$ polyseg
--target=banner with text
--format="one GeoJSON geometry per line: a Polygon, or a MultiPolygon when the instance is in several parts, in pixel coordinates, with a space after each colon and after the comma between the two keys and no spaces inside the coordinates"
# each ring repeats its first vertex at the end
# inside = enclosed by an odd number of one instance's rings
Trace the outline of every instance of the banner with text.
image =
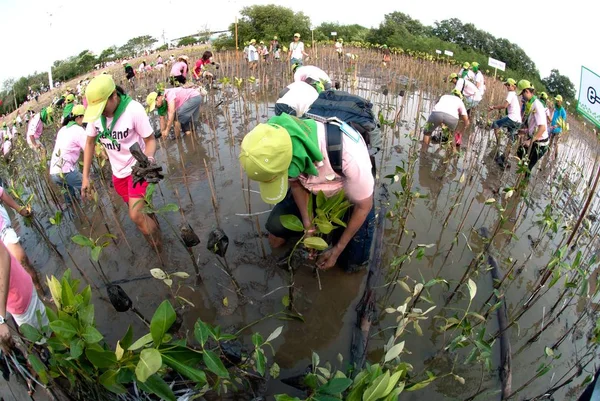
{"type": "Polygon", "coordinates": [[[497,60],[489,56],[488,63],[489,66],[502,71],[505,71],[506,65],[504,62],[497,60]]]}
{"type": "Polygon", "coordinates": [[[587,68],[582,66],[581,77],[579,91],[579,96],[577,110],[586,117],[600,127],[600,76],[587,68]]]}

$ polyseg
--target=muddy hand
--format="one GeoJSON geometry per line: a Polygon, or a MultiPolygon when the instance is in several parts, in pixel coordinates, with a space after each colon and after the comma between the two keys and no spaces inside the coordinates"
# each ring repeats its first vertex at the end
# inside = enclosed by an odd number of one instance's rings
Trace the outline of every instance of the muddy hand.
{"type": "Polygon", "coordinates": [[[6,323],[0,325],[0,346],[6,353],[10,352],[10,349],[14,347],[14,343],[12,337],[10,333],[10,329],[6,323]]]}
{"type": "Polygon", "coordinates": [[[333,267],[336,263],[340,253],[337,252],[335,247],[334,247],[327,250],[321,254],[317,260],[316,264],[318,268],[323,270],[327,270],[333,267]]]}

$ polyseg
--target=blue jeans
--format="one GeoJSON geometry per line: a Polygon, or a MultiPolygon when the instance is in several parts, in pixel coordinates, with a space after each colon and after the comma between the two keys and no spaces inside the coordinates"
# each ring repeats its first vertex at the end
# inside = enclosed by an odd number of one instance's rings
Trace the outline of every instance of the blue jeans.
{"type": "Polygon", "coordinates": [[[492,129],[502,128],[503,127],[507,129],[508,135],[511,141],[515,141],[518,129],[521,127],[521,123],[516,122],[512,120],[507,116],[504,117],[495,121],[492,125],[492,129]]]}
{"type": "Polygon", "coordinates": [[[71,205],[73,200],[78,200],[80,196],[81,192],[82,180],[82,175],[79,171],[75,170],[68,173],[58,174],[53,174],[50,176],[53,182],[63,189],[64,193],[65,201],[67,205],[71,205]]]}
{"type": "MultiPolygon", "coordinates": [[[[375,218],[374,207],[372,207],[363,224],[343,251],[339,257],[337,263],[345,272],[354,272],[359,270],[369,262],[371,247],[375,225],[375,218]]],[[[290,191],[288,191],[285,199],[274,207],[269,216],[266,225],[266,229],[273,235],[277,237],[286,239],[299,238],[299,233],[287,229],[280,223],[280,216],[288,214],[292,214],[301,218],[300,212],[296,204],[290,191]]],[[[328,243],[333,244],[337,243],[343,233],[344,227],[338,227],[325,239],[328,243]]],[[[353,206],[346,213],[342,219],[347,224],[353,211],[353,206]]],[[[313,205],[316,205],[316,197],[313,194],[313,205]]]]}
{"type": "Polygon", "coordinates": [[[300,66],[303,66],[303,61],[302,59],[292,58],[291,57],[290,63],[291,65],[296,64],[300,66]]]}

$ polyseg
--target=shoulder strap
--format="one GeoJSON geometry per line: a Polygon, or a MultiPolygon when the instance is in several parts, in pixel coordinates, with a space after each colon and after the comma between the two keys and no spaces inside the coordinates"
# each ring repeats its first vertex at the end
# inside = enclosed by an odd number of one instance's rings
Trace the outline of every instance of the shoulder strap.
{"type": "Polygon", "coordinates": [[[325,124],[326,130],[326,137],[327,151],[330,164],[333,170],[339,175],[343,175],[342,170],[342,162],[343,140],[342,136],[343,134],[339,126],[330,122],[325,124]]]}

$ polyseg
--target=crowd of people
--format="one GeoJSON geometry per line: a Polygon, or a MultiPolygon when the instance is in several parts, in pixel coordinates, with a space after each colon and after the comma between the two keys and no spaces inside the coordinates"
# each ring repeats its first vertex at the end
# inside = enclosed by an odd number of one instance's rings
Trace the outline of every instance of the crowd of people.
{"type": "MultiPolygon", "coordinates": [[[[369,260],[375,217],[374,205],[375,165],[373,156],[379,149],[378,124],[369,101],[341,90],[325,71],[313,65],[303,65],[308,54],[297,33],[288,49],[283,48],[275,35],[269,45],[252,39],[244,50],[248,62],[255,65],[260,60],[281,59],[282,52],[287,52],[294,79],[280,94],[275,106],[275,116],[256,126],[244,136],[240,149],[239,161],[248,178],[258,182],[263,202],[274,205],[266,224],[272,248],[279,248],[300,234],[281,223],[281,215],[294,215],[302,222],[305,238],[316,233],[313,215],[321,193],[328,198],[342,194],[349,206],[334,221],[342,228],[334,232],[331,246],[316,258],[317,268],[328,269],[336,265],[349,272],[360,270],[369,260]]],[[[48,106],[35,113],[30,110],[10,123],[2,122],[0,133],[5,157],[9,157],[18,126],[26,125],[25,137],[30,148],[43,160],[45,149],[40,137],[60,120],[61,127],[56,134],[50,159],[49,178],[63,190],[67,207],[92,196],[91,164],[98,147],[111,166],[113,188],[128,208],[129,216],[150,245],[160,253],[162,249],[161,231],[155,216],[142,212],[149,180],[144,178],[144,171],[155,171],[156,137],[169,137],[172,127],[175,137],[192,134],[205,96],[204,84],[213,85],[214,70],[219,68],[211,51],[206,51],[190,68],[188,55],[170,56],[166,61],[159,55],[150,65],[144,60],[136,69],[128,61],[123,64],[127,81],[156,68],[169,70],[169,89],[164,82],[146,96],[146,108],[127,94],[125,89],[117,85],[111,74],[100,74],[91,79],[81,79],[74,91],[69,87],[48,106]],[[160,132],[154,133],[148,113],[156,113],[160,121],[160,132]],[[150,168],[139,168],[140,156],[150,168]],[[83,168],[81,172],[78,163],[83,153],[83,168]]],[[[538,94],[530,81],[508,78],[504,84],[508,92],[503,103],[489,106],[489,111],[502,110],[507,114],[491,124],[499,146],[505,129],[508,143],[497,161],[505,168],[514,143],[519,158],[528,158],[530,171],[566,128],[566,115],[561,95],[555,96],[552,104],[544,92],[538,94]]],[[[0,343],[9,344],[10,336],[5,321],[7,312],[12,314],[17,324],[28,323],[38,328],[47,321],[43,301],[45,295],[36,271],[21,246],[4,207],[0,206],[0,343]]],[[[461,146],[463,133],[471,126],[471,118],[486,94],[485,80],[477,62],[464,64],[459,72],[448,75],[449,91],[436,102],[423,130],[423,151],[428,150],[431,136],[440,128],[447,133],[452,133],[453,149],[461,146]]],[[[23,216],[29,216],[32,211],[18,205],[0,185],[0,200],[23,216]]],[[[334,50],[341,59],[344,55],[343,39],[337,39],[334,50]]],[[[383,66],[391,62],[391,53],[383,46],[383,66]]]]}

